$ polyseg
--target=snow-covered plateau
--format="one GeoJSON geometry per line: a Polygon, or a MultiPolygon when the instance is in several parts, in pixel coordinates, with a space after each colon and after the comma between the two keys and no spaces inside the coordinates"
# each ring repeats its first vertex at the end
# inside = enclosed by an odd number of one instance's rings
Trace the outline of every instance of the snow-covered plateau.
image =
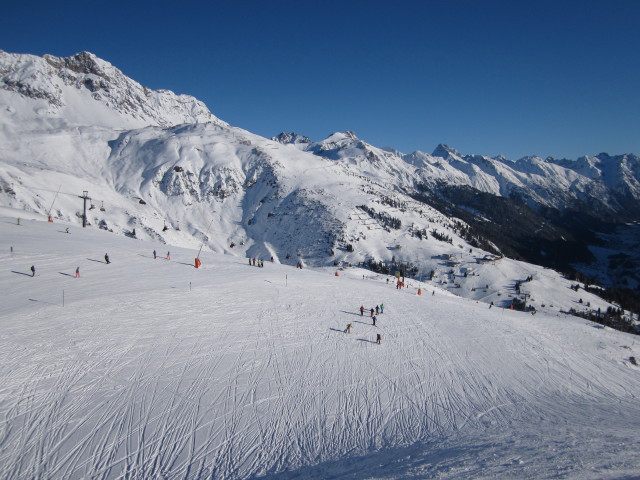
{"type": "MultiPolygon", "coordinates": [[[[3,300],[0,306],[0,477],[8,479],[154,478],[215,479],[406,479],[417,478],[462,479],[640,479],[640,368],[631,361],[640,357],[638,337],[570,316],[544,312],[533,315],[458,297],[431,283],[412,282],[400,290],[386,276],[355,268],[297,268],[267,261],[262,269],[237,256],[203,251],[201,269],[193,266],[198,249],[171,247],[27,215],[16,221],[15,212],[4,208],[0,222],[0,285],[3,300]],[[359,307],[385,306],[374,327],[368,313],[361,317],[359,307]]],[[[555,282],[542,276],[535,281],[541,289],[556,289],[555,282]]]]}

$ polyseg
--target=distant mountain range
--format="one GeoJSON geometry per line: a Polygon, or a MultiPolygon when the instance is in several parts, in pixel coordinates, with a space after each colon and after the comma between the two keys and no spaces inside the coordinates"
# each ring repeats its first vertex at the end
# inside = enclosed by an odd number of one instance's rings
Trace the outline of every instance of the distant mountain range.
{"type": "Polygon", "coordinates": [[[438,145],[431,155],[418,151],[408,154],[367,144],[352,132],[335,133],[318,143],[297,133],[283,133],[269,140],[228,124],[212,114],[204,104],[193,97],[145,88],[105,61],[86,51],[69,58],[10,54],[0,51],[0,205],[44,214],[79,223],[83,214],[79,197],[86,190],[93,200],[88,216],[90,223],[117,233],[187,246],[204,245],[215,251],[321,265],[364,262],[402,262],[415,266],[415,272],[433,271],[436,256],[470,250],[501,255],[565,271],[577,270],[607,285],[637,289],[640,284],[640,248],[635,240],[640,220],[640,158],[634,154],[585,156],[575,160],[527,157],[514,161],[501,157],[462,154],[446,145],[438,145]]]}

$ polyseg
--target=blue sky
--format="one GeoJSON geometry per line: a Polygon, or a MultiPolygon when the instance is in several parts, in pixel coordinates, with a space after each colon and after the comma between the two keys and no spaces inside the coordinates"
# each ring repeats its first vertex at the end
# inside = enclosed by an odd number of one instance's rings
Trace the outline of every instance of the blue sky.
{"type": "Polygon", "coordinates": [[[362,139],[376,146],[390,146],[407,153],[417,150],[429,152],[443,142],[465,153],[506,156],[513,159],[528,155],[576,158],[584,154],[640,152],[640,0],[581,1],[347,1],[245,1],[241,0],[211,1],[35,1],[4,2],[0,17],[0,48],[8,52],[68,56],[85,49],[103,58],[143,85],[192,95],[205,102],[214,114],[232,124],[268,137],[290,130],[319,140],[336,131],[352,130],[362,139]]]}

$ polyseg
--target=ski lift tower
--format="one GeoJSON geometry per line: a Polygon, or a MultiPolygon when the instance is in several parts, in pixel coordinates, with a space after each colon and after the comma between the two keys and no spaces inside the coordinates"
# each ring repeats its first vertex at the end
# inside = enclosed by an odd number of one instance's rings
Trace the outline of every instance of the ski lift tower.
{"type": "Polygon", "coordinates": [[[86,226],[87,220],[87,200],[91,200],[88,196],[88,191],[83,191],[83,195],[78,197],[83,199],[84,200],[83,205],[83,228],[87,227],[86,226]]]}

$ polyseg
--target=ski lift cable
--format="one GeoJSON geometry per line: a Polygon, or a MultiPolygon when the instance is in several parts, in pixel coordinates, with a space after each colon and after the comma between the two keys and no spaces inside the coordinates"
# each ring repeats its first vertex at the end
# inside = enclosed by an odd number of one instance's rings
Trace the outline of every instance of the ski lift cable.
{"type": "Polygon", "coordinates": [[[62,186],[61,184],[58,190],[55,195],[50,207],[47,213],[47,217],[50,217],[51,211],[59,193],[61,188],[62,188],[62,186]]]}
{"type": "MultiPolygon", "coordinates": [[[[75,197],[79,196],[78,195],[77,193],[66,192],[60,191],[62,187],[62,185],[59,190],[55,191],[50,189],[34,187],[30,187],[27,189],[32,190],[36,190],[46,192],[56,193],[56,197],[59,194],[63,195],[67,195],[75,197]]],[[[104,200],[97,198],[91,197],[87,197],[91,200],[95,202],[101,202],[103,207],[104,205],[104,200]]],[[[140,198],[142,197],[138,197],[136,198],[140,198]]],[[[108,200],[107,203],[109,204],[108,200]]],[[[55,197],[54,200],[55,202],[55,197]]]]}
{"type": "MultiPolygon", "coordinates": [[[[213,217],[211,221],[212,222],[210,222],[206,232],[205,233],[204,237],[206,238],[208,234],[210,228],[214,220],[213,217]]],[[[204,238],[203,241],[197,256],[198,259],[199,257],[205,242],[204,238]]]]}

